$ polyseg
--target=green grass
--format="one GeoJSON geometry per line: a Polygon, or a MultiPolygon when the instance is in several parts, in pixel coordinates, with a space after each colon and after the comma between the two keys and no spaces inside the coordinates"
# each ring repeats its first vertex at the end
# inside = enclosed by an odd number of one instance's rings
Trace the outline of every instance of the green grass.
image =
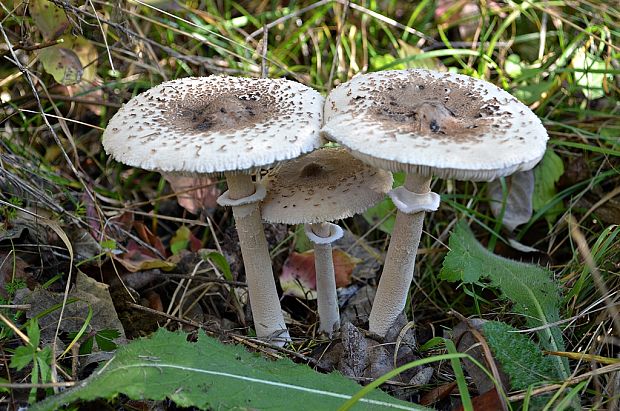
{"type": "MultiPolygon", "coordinates": [[[[565,304],[560,310],[567,351],[618,357],[612,317],[615,311],[605,308],[603,296],[617,304],[620,273],[620,217],[620,138],[620,41],[620,11],[613,3],[584,0],[482,2],[487,6],[479,13],[468,16],[459,13],[465,1],[436,13],[439,1],[293,1],[285,3],[264,1],[172,2],[96,2],[52,1],[65,7],[58,18],[41,17],[52,29],[35,24],[25,1],[7,0],[0,7],[0,201],[0,264],[9,253],[21,259],[1,266],[11,275],[24,274],[42,284],[60,273],[69,273],[70,258],[59,234],[30,226],[28,237],[6,234],[24,225],[23,210],[55,221],[67,234],[80,227],[98,242],[113,240],[121,252],[137,244],[157,254],[152,241],[137,231],[134,221],[141,222],[169,251],[171,239],[180,226],[186,225],[206,248],[226,247],[231,215],[219,209],[209,219],[183,212],[175,203],[167,185],[157,174],[128,168],[109,159],[100,144],[102,130],[120,105],[133,96],[165,80],[196,75],[223,74],[258,77],[265,67],[268,77],[286,77],[325,92],[361,72],[418,67],[448,70],[488,80],[512,93],[531,107],[543,121],[550,135],[549,148],[562,161],[563,171],[529,221],[508,234],[489,210],[487,184],[437,180],[433,191],[443,193],[441,209],[427,216],[409,308],[409,317],[415,312],[419,328],[428,332],[457,324],[448,311],[503,321],[519,328],[524,326],[507,301],[497,300],[498,292],[479,283],[458,286],[438,280],[449,237],[457,220],[469,220],[478,240],[498,254],[540,264],[554,270],[565,304]],[[85,68],[81,83],[66,87],[44,69],[40,52],[64,35],[67,43],[81,37],[83,49],[71,48],[85,68]],[[575,219],[606,291],[595,280],[569,230],[568,217],[575,219]],[[540,251],[522,254],[509,246],[511,238],[540,251]],[[67,25],[54,35],[54,28],[65,21],[67,25]],[[266,54],[258,47],[267,42],[266,54]]],[[[615,402],[610,373],[585,383],[571,382],[572,391],[555,390],[548,409],[558,409],[578,395],[584,407],[606,407],[615,402]]],[[[310,306],[305,302],[284,307],[301,320],[292,328],[298,352],[307,355],[313,345],[310,306]]],[[[455,367],[434,378],[425,391],[455,379],[463,397],[476,395],[470,381],[455,367]]],[[[207,292],[204,301],[214,315],[245,323],[239,301],[221,306],[207,292]]],[[[346,225],[375,246],[386,248],[387,234],[354,219],[346,225]]],[[[113,281],[121,267],[108,261],[101,266],[87,260],[79,267],[97,280],[113,281]]],[[[162,283],[154,288],[166,306],[177,284],[162,283]]],[[[570,360],[571,372],[577,376],[592,370],[589,363],[570,360]]],[[[459,356],[445,347],[433,352],[453,362],[459,356]]],[[[275,258],[285,255],[295,236],[289,235],[275,258]]],[[[12,333],[0,341],[1,346],[21,344],[12,333]]],[[[60,293],[66,285],[66,276],[51,286],[60,293]]],[[[3,373],[1,379],[28,378],[3,373]]],[[[194,284],[196,296],[206,292],[194,284]]]]}

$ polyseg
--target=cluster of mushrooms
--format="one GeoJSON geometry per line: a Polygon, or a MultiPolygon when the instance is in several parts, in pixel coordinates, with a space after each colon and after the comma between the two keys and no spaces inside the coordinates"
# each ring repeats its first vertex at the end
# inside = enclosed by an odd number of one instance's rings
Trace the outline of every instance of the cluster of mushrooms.
{"type": "Polygon", "coordinates": [[[216,76],[184,78],[165,82],[131,99],[111,120],[103,135],[103,146],[113,158],[128,165],[164,173],[196,176],[225,175],[228,189],[218,200],[219,205],[232,207],[245,268],[250,301],[257,336],[280,346],[290,340],[276,289],[263,222],[305,224],[305,231],[314,245],[320,330],[330,335],[340,326],[331,246],[344,232],[333,221],[359,214],[389,195],[398,211],[369,321],[369,331],[384,337],[404,308],[413,276],[415,259],[422,231],[424,212],[437,211],[441,197],[430,190],[431,177],[476,181],[488,181],[532,168],[543,156],[548,138],[544,126],[531,110],[508,93],[487,82],[462,75],[414,69],[361,74],[331,91],[326,99],[314,90],[293,81],[216,76]],[[392,171],[407,173],[404,185],[392,190],[392,171]],[[263,181],[252,179],[260,169],[272,168],[263,181]],[[324,138],[339,144],[339,148],[322,147],[324,138]]]}

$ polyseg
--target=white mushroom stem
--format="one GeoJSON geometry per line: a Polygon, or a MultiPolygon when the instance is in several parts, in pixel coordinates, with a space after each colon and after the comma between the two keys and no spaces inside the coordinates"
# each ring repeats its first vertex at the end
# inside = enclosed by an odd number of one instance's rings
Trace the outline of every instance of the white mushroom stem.
{"type": "MultiPolygon", "coordinates": [[[[438,205],[438,195],[430,192],[430,186],[431,178],[413,174],[408,174],[404,185],[405,189],[412,193],[412,198],[427,199],[431,197],[431,201],[422,201],[428,205],[420,206],[405,206],[401,208],[412,212],[409,213],[398,210],[382,273],[369,318],[369,331],[384,336],[393,325],[405,306],[413,276],[416,255],[421,236],[425,211],[434,209],[427,204],[435,205],[434,210],[438,205]],[[416,196],[416,194],[426,194],[426,196],[416,196]]],[[[402,199],[407,196],[398,196],[402,199]]]]}
{"type": "Polygon", "coordinates": [[[340,327],[340,320],[336,289],[335,273],[332,254],[332,243],[343,236],[343,230],[335,224],[323,222],[323,223],[305,224],[305,231],[310,241],[314,243],[316,282],[318,312],[320,321],[319,326],[319,331],[324,332],[331,336],[334,331],[340,327]]]}
{"type": "MultiPolygon", "coordinates": [[[[282,313],[280,302],[275,284],[272,266],[259,208],[259,200],[251,203],[232,207],[245,269],[252,312],[257,335],[260,338],[268,339],[276,345],[283,346],[290,338],[282,313]]],[[[250,196],[257,190],[251,176],[246,174],[227,174],[228,198],[234,201],[250,196]]]]}

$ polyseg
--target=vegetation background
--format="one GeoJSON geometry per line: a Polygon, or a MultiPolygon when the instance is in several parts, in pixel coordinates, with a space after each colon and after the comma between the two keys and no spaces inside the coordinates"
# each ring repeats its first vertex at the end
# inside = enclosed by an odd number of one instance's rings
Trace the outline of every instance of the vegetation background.
{"type": "MultiPolygon", "coordinates": [[[[433,190],[443,194],[440,211],[427,215],[408,314],[415,319],[422,358],[458,351],[440,336],[469,316],[498,321],[498,333],[486,328],[484,334],[500,336],[518,328],[527,339],[489,340],[495,357],[510,376],[506,397],[513,408],[564,409],[579,396],[582,408],[617,409],[620,395],[618,302],[620,297],[620,115],[619,10],[616,3],[591,0],[423,0],[415,2],[389,0],[253,1],[118,1],[4,0],[0,7],[0,293],[3,300],[0,338],[3,403],[10,407],[37,401],[90,374],[76,361],[96,363],[117,346],[161,327],[192,329],[198,324],[223,339],[241,342],[255,350],[264,349],[244,336],[252,333],[243,299],[242,268],[238,260],[230,213],[220,209],[186,211],[178,205],[169,184],[158,174],[125,167],[108,159],[100,144],[101,132],[120,105],[142,91],[169,79],[214,74],[285,77],[326,92],[360,72],[417,67],[452,71],[488,80],[518,97],[541,117],[550,137],[547,154],[531,176],[504,179],[494,184],[437,180],[433,190]],[[551,281],[551,294],[536,297],[538,282],[515,293],[501,279],[478,272],[461,277],[471,267],[456,245],[474,245],[474,237],[480,243],[479,266],[517,274],[527,269],[493,257],[489,252],[536,265],[534,277],[551,281]],[[556,380],[537,387],[544,401],[529,403],[527,389],[536,380],[517,384],[497,348],[515,345],[523,349],[520,355],[545,368],[544,359],[562,355],[556,380]],[[522,307],[549,302],[543,313],[556,312],[558,319],[533,327],[522,307]],[[113,306],[100,294],[73,285],[79,275],[111,285],[113,306]],[[549,354],[540,326],[564,344],[563,354],[549,354]],[[187,277],[197,273],[211,276],[212,283],[188,282],[187,277]],[[71,327],[52,314],[62,310],[65,316],[78,318],[71,327]],[[85,309],[72,311],[79,301],[88,301],[85,309]],[[114,327],[121,319],[123,335],[114,327]],[[208,261],[200,269],[195,260],[208,261]]],[[[435,364],[434,377],[416,388],[417,400],[448,410],[480,392],[472,372],[465,377],[458,364],[435,364]]],[[[323,342],[316,332],[315,302],[288,296],[282,303],[290,316],[294,345],[278,354],[313,365],[310,354],[323,342]]],[[[381,253],[387,246],[394,209],[387,200],[364,216],[343,222],[350,232],[381,253]]],[[[270,227],[276,273],[293,250],[304,251],[303,240],[294,228],[270,227]]],[[[203,198],[213,198],[218,182],[201,182],[203,198]]],[[[352,278],[353,286],[375,281],[352,278]]],[[[130,408],[123,396],[115,404],[130,408]]],[[[184,189],[190,196],[197,188],[184,189]]]]}

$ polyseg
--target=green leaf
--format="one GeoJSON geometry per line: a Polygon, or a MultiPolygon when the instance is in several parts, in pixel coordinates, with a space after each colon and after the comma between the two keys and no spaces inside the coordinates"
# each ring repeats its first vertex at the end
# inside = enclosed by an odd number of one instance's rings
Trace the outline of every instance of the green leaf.
{"type": "Polygon", "coordinates": [[[574,68],[578,70],[574,74],[575,81],[587,99],[592,100],[604,97],[605,93],[603,86],[605,79],[613,79],[612,75],[604,73],[608,68],[602,58],[589,52],[586,52],[584,48],[580,48],[575,52],[571,63],[574,68]]]}
{"type": "MultiPolygon", "coordinates": [[[[466,283],[473,283],[485,278],[489,280],[491,286],[500,289],[502,298],[508,299],[514,303],[513,309],[524,317],[529,328],[542,327],[537,333],[542,347],[549,351],[564,351],[564,344],[559,327],[550,325],[560,319],[559,313],[560,299],[559,287],[553,280],[553,273],[541,267],[507,259],[493,254],[477,242],[469,227],[463,222],[458,222],[449,240],[449,246],[450,250],[444,259],[440,277],[445,280],[456,281],[460,280],[466,283]]],[[[567,378],[569,374],[568,362],[558,357],[553,360],[558,374],[563,378],[567,378]]]]}
{"type": "MultiPolygon", "coordinates": [[[[320,374],[304,365],[298,365],[287,359],[269,361],[238,346],[223,344],[199,331],[197,343],[187,342],[187,334],[160,329],[149,339],[136,340],[117,350],[115,357],[76,387],[31,406],[30,411],[56,410],[62,405],[78,400],[109,399],[123,393],[132,399],[145,399],[158,400],[169,398],[181,407],[195,406],[203,409],[243,409],[298,410],[336,409],[360,390],[361,386],[337,373],[320,374]]],[[[382,409],[421,409],[422,407],[392,398],[386,393],[377,390],[360,400],[357,409],[377,410],[382,409]]]]}
{"type": "Polygon", "coordinates": [[[38,346],[40,341],[40,330],[38,322],[36,318],[32,318],[28,323],[27,328],[27,333],[30,340],[31,347],[32,346],[35,350],[38,346]]]}
{"type": "Polygon", "coordinates": [[[517,78],[522,75],[523,71],[523,65],[520,56],[517,54],[510,54],[506,59],[504,65],[504,70],[512,79],[517,78]]]}
{"type": "Polygon", "coordinates": [[[63,10],[47,0],[30,0],[28,8],[31,16],[36,27],[41,33],[46,40],[56,39],[62,35],[69,27],[69,22],[65,13],[63,10]]]}
{"type": "Polygon", "coordinates": [[[119,337],[121,333],[116,330],[103,330],[105,331],[98,332],[95,336],[96,341],[98,346],[100,350],[105,351],[112,351],[117,348],[117,344],[113,340],[119,337]]]}
{"type": "Polygon", "coordinates": [[[180,226],[172,238],[170,244],[170,249],[173,255],[177,254],[181,251],[187,249],[189,245],[191,232],[188,227],[184,226],[180,226]]]}
{"type": "Polygon", "coordinates": [[[28,365],[33,361],[34,352],[31,346],[20,346],[15,349],[13,356],[11,357],[10,368],[15,368],[18,372],[24,368],[28,365]]]}
{"type": "Polygon", "coordinates": [[[85,340],[81,343],[80,347],[79,352],[82,355],[86,355],[92,353],[92,351],[94,343],[94,338],[95,337],[91,336],[85,340]]]}
{"type": "Polygon", "coordinates": [[[221,254],[217,252],[210,252],[202,254],[202,258],[206,261],[207,260],[211,260],[223,274],[225,279],[229,281],[233,281],[233,276],[228,262],[225,257],[221,254]]]}
{"type": "Polygon", "coordinates": [[[63,85],[71,85],[77,83],[81,80],[83,72],[83,68],[79,58],[73,50],[63,47],[55,46],[43,49],[38,54],[41,61],[46,72],[53,76],[56,81],[63,85]]]}
{"type": "Polygon", "coordinates": [[[539,101],[544,93],[548,93],[554,85],[554,81],[542,81],[536,82],[532,81],[525,84],[514,90],[514,95],[522,102],[527,105],[529,105],[539,101]]]}
{"type": "MultiPolygon", "coordinates": [[[[364,219],[371,225],[379,224],[377,228],[382,231],[388,234],[392,233],[396,217],[396,209],[393,203],[389,197],[386,197],[380,202],[363,213],[364,219]]],[[[400,172],[393,174],[394,181],[393,186],[395,188],[404,184],[405,173],[400,172]]]]}
{"type": "Polygon", "coordinates": [[[524,334],[520,334],[517,329],[507,324],[496,321],[486,321],[482,327],[486,339],[494,355],[501,365],[503,371],[509,376],[512,390],[524,390],[533,384],[540,385],[546,382],[558,379],[558,375],[554,367],[552,358],[544,355],[540,348],[524,334]]]}
{"type": "Polygon", "coordinates": [[[382,231],[388,234],[391,234],[393,230],[396,216],[395,207],[390,198],[386,198],[374,206],[365,211],[363,214],[364,219],[371,225],[379,224],[377,228],[382,231]]]}
{"type": "Polygon", "coordinates": [[[314,248],[313,244],[310,241],[305,233],[304,226],[303,224],[298,224],[295,230],[294,237],[295,251],[301,253],[310,250],[314,248]]]}
{"type": "MultiPolygon", "coordinates": [[[[564,167],[562,159],[552,150],[548,149],[539,165],[534,169],[535,179],[535,184],[532,202],[534,211],[538,211],[546,206],[553,200],[556,195],[556,189],[555,184],[564,173],[564,167]]],[[[548,208],[545,213],[545,217],[549,223],[553,223],[559,214],[563,213],[563,206],[560,202],[548,208]]]]}
{"type": "Polygon", "coordinates": [[[42,383],[46,383],[51,381],[51,370],[52,354],[51,347],[46,347],[38,352],[36,358],[42,383]]]}

